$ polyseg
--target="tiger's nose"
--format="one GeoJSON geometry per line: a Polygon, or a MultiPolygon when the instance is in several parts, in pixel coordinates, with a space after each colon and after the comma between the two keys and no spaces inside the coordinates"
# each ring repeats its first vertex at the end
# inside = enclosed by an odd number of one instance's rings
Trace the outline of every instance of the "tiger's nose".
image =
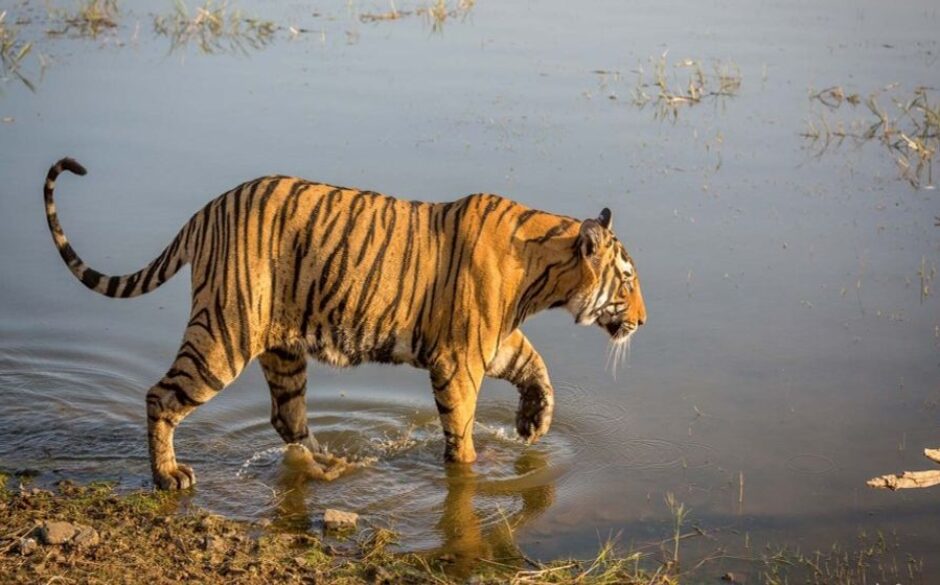
{"type": "Polygon", "coordinates": [[[640,326],[644,325],[646,321],[646,317],[644,314],[643,316],[637,318],[637,324],[640,326]]]}

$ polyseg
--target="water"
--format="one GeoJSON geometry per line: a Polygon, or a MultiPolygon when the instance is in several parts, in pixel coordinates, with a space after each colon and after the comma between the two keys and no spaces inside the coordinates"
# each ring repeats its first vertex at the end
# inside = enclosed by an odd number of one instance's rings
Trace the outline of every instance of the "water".
{"type": "Polygon", "coordinates": [[[561,311],[539,315],[524,326],[554,376],[558,402],[552,432],[530,449],[511,437],[515,391],[499,382],[484,385],[476,433],[481,460],[471,472],[444,469],[427,375],[414,369],[368,366],[342,372],[312,364],[308,400],[312,429],[335,450],[376,461],[332,484],[311,483],[283,463],[279,440],[268,422],[269,399],[257,365],[182,425],[176,438],[180,458],[198,471],[196,503],[237,518],[267,518],[299,529],[316,527],[318,510],[332,505],[361,512],[368,521],[400,530],[404,549],[448,551],[464,562],[521,548],[530,556],[590,555],[610,533],[642,546],[668,537],[670,516],[662,497],[669,491],[693,510],[690,518],[719,540],[689,545],[702,551],[720,545],[794,543],[807,549],[852,543],[861,531],[896,533],[903,550],[925,558],[927,578],[940,576],[940,516],[935,489],[892,493],[868,490],[864,480],[883,473],[931,467],[920,451],[940,445],[940,299],[919,289],[940,259],[937,194],[901,181],[893,157],[878,143],[834,145],[821,155],[800,135],[812,119],[867,120],[865,105],[830,111],[807,96],[835,84],[865,96],[893,82],[898,96],[940,79],[937,9],[932,2],[715,2],[478,3],[467,16],[449,18],[439,32],[417,14],[389,22],[362,23],[356,14],[388,11],[386,3],[242,3],[244,12],[315,32],[278,32],[267,48],[207,55],[191,47],[171,52],[169,40],[151,33],[151,14],[125,9],[118,28],[95,39],[43,35],[51,25],[40,3],[9,4],[8,12],[32,19],[21,28],[49,63],[41,78],[33,60],[23,65],[37,86],[35,94],[13,79],[3,82],[0,98],[0,263],[0,468],[39,470],[39,481],[109,479],[128,489],[149,485],[143,395],[171,362],[187,316],[188,277],[178,277],[150,296],[121,302],[90,294],[66,271],[50,242],[39,198],[44,172],[59,157],[72,154],[89,168],[89,176],[59,180],[58,207],[64,227],[81,256],[102,272],[123,273],[146,264],[206,200],[244,180],[268,173],[290,174],[417,199],[446,200],[479,191],[497,192],[538,208],[584,218],[611,207],[616,230],[637,261],[650,317],[616,379],[605,368],[608,340],[598,328],[576,328],[561,311]],[[684,59],[737,64],[743,80],[738,95],[682,108],[676,120],[658,120],[653,103],[641,109],[630,101],[640,66],[647,80],[666,51],[670,81],[685,83],[684,59]]]}

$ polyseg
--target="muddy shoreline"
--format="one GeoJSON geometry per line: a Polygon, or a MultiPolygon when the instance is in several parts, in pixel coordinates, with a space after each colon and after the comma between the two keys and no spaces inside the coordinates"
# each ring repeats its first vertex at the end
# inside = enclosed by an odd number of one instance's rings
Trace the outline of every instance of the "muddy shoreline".
{"type": "Polygon", "coordinates": [[[59,482],[52,491],[0,478],[0,514],[4,519],[0,533],[0,571],[6,583],[64,582],[69,583],[174,583],[182,581],[205,583],[444,583],[569,582],[591,567],[596,576],[584,575],[580,582],[673,583],[669,575],[648,575],[639,569],[633,557],[597,559],[585,562],[566,561],[544,566],[525,558],[481,561],[473,571],[455,570],[453,557],[392,552],[398,537],[389,530],[364,526],[339,532],[322,533],[286,531],[266,521],[248,522],[231,520],[194,507],[180,509],[180,494],[148,491],[119,494],[108,484],[77,485],[68,481],[59,482]]]}
{"type": "Polygon", "coordinates": [[[619,547],[612,539],[602,545],[592,559],[557,559],[545,563],[528,558],[523,551],[508,557],[473,559],[473,563],[461,563],[452,554],[400,552],[399,547],[407,548],[393,531],[363,523],[338,530],[290,530],[267,521],[241,521],[210,513],[191,504],[179,493],[147,490],[117,494],[112,483],[81,485],[61,480],[51,490],[31,486],[31,480],[0,475],[0,571],[5,583],[176,583],[182,581],[205,583],[318,583],[369,584],[400,583],[427,584],[554,583],[675,585],[679,583],[863,583],[868,582],[923,583],[922,562],[901,549],[883,534],[860,538],[848,549],[834,544],[829,550],[803,553],[788,545],[744,552],[719,548],[700,558],[678,560],[688,539],[709,539],[707,532],[696,525],[682,526],[686,511],[678,510],[674,537],[663,541],[658,551],[619,547]]]}

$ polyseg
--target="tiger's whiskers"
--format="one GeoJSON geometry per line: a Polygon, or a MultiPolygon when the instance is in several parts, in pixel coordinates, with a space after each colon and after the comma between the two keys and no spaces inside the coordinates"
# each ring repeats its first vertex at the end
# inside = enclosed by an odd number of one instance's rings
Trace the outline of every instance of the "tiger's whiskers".
{"type": "Polygon", "coordinates": [[[624,339],[620,340],[611,341],[608,347],[608,352],[605,370],[609,369],[613,379],[615,382],[617,377],[617,372],[624,363],[629,364],[632,334],[624,339]]]}

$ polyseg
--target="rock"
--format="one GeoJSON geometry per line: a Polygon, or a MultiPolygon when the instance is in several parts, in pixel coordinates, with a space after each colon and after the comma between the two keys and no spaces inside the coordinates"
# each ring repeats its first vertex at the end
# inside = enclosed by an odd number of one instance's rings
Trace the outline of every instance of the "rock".
{"type": "Polygon", "coordinates": [[[199,526],[202,530],[206,531],[210,531],[218,529],[224,522],[224,518],[222,516],[210,514],[203,517],[199,522],[199,526]]]}
{"type": "Polygon", "coordinates": [[[358,514],[334,509],[327,509],[324,513],[324,528],[327,530],[333,530],[337,531],[344,530],[355,530],[358,520],[358,514]]]}
{"type": "Polygon", "coordinates": [[[204,539],[202,545],[202,549],[210,553],[216,552],[221,553],[226,551],[226,545],[223,539],[217,536],[207,535],[204,539]]]}
{"type": "Polygon", "coordinates": [[[69,544],[78,548],[94,546],[100,543],[100,537],[97,531],[91,526],[63,521],[46,521],[40,527],[38,531],[39,540],[46,545],[62,545],[69,544]]]}
{"type": "Polygon", "coordinates": [[[97,531],[92,527],[78,524],[80,525],[75,525],[78,529],[78,530],[71,540],[70,543],[77,548],[81,548],[92,547],[98,545],[100,541],[100,537],[97,531]]]}
{"type": "Polygon", "coordinates": [[[18,546],[19,551],[21,555],[26,556],[31,554],[38,549],[38,545],[37,541],[33,538],[29,537],[23,537],[19,539],[18,546]]]}
{"type": "Polygon", "coordinates": [[[72,523],[60,521],[48,521],[43,523],[39,530],[39,537],[42,543],[46,545],[61,545],[71,540],[78,533],[78,527],[72,523]]]}
{"type": "Polygon", "coordinates": [[[380,566],[376,566],[369,569],[367,573],[371,582],[375,585],[391,585],[397,582],[396,581],[395,577],[386,569],[380,566]]]}

